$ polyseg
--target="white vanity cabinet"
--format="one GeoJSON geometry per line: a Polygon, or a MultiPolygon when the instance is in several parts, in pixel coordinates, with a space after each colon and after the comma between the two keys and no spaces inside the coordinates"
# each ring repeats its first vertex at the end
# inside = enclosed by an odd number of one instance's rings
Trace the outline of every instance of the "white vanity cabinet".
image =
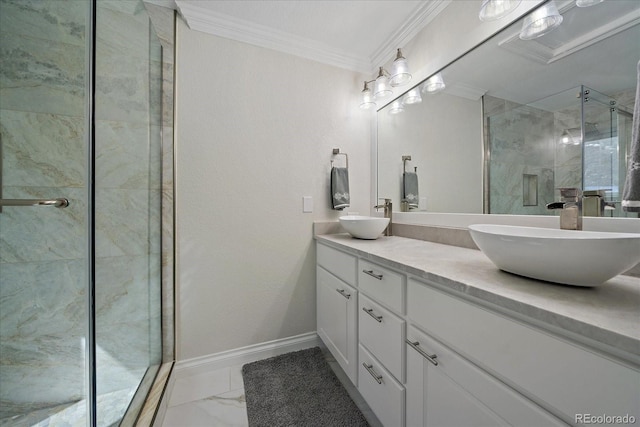
{"type": "MultiPolygon", "coordinates": [[[[422,340],[427,353],[436,354],[440,369],[475,398],[511,425],[562,425],[559,419],[570,425],[584,424],[581,420],[593,415],[625,416],[640,420],[640,372],[637,367],[632,367],[534,327],[454,296],[415,280],[408,282],[408,316],[412,322],[428,333],[421,336],[411,329],[416,337],[408,336],[408,340],[422,340]],[[446,361],[456,359],[459,369],[448,369],[446,361]],[[497,381],[503,383],[502,387],[488,387],[497,381]]],[[[428,391],[430,387],[428,378],[425,386],[428,391]]],[[[432,397],[427,390],[427,401],[432,397]]]]}
{"type": "MultiPolygon", "coordinates": [[[[591,424],[603,417],[605,426],[626,421],[640,422],[640,368],[634,357],[615,356],[601,346],[593,347],[589,338],[546,326],[545,316],[555,316],[551,310],[534,321],[496,304],[498,293],[509,294],[498,289],[485,299],[432,281],[429,271],[417,269],[408,264],[405,273],[398,262],[386,264],[382,255],[374,259],[368,251],[374,252],[377,244],[346,240],[344,252],[319,240],[317,247],[318,333],[381,422],[387,427],[454,426],[559,426],[591,424]]],[[[468,278],[462,285],[472,287],[474,278],[468,278]]],[[[387,240],[392,249],[396,249],[399,241],[387,240]]],[[[511,286],[506,278],[503,286],[511,286]]]]}
{"type": "Polygon", "coordinates": [[[317,296],[317,330],[320,337],[352,382],[357,385],[358,370],[357,323],[358,296],[355,284],[357,259],[353,256],[319,244],[317,250],[316,292],[317,296]],[[339,278],[351,280],[350,284],[339,278]]]}

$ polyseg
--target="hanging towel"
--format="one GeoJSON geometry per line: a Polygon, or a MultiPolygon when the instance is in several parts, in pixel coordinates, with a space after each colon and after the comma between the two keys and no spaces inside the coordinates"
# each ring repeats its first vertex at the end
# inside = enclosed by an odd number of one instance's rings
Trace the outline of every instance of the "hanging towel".
{"type": "Polygon", "coordinates": [[[418,184],[418,180],[417,173],[411,172],[403,172],[403,200],[406,200],[408,202],[409,208],[418,208],[419,201],[418,184]]]}
{"type": "Polygon", "coordinates": [[[337,210],[342,210],[350,205],[348,168],[332,167],[331,172],[331,189],[332,209],[337,210]]]}
{"type": "Polygon", "coordinates": [[[630,150],[630,157],[628,165],[626,178],[622,196],[622,207],[624,211],[631,212],[640,212],[640,60],[637,66],[637,80],[636,93],[632,126],[632,138],[630,150]]]}

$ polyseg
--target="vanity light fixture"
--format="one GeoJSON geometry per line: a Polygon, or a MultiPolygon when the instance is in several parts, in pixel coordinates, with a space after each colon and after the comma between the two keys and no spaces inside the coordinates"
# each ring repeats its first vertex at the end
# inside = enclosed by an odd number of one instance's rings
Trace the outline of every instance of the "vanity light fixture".
{"type": "Polygon", "coordinates": [[[426,94],[434,94],[441,91],[445,89],[446,86],[444,81],[440,72],[431,77],[424,83],[422,88],[422,92],[426,94]]]}
{"type": "Polygon", "coordinates": [[[587,7],[595,5],[600,3],[604,1],[605,0],[576,0],[576,6],[581,7],[587,7]]]}
{"type": "Polygon", "coordinates": [[[422,98],[421,96],[419,87],[415,87],[409,91],[404,97],[403,102],[403,104],[407,105],[416,104],[422,102],[422,98]]]}
{"type": "Polygon", "coordinates": [[[562,23],[563,19],[562,15],[560,14],[553,0],[537,9],[533,12],[525,17],[522,29],[520,33],[519,38],[523,40],[531,40],[543,36],[559,26],[562,23]]]}
{"type": "Polygon", "coordinates": [[[499,19],[505,16],[515,9],[521,2],[521,0],[483,0],[480,8],[479,17],[480,21],[491,21],[499,19]]]}
{"type": "Polygon", "coordinates": [[[362,109],[366,109],[375,108],[376,104],[374,100],[374,96],[372,91],[369,87],[368,85],[374,81],[369,81],[371,82],[366,82],[364,83],[364,87],[362,91],[362,103],[360,104],[360,108],[362,109]]]}
{"type": "Polygon", "coordinates": [[[410,81],[412,76],[409,72],[409,69],[407,61],[403,56],[400,47],[397,50],[397,55],[392,65],[392,69],[391,74],[389,81],[392,87],[402,86],[410,81]]]}
{"type": "Polygon", "coordinates": [[[364,88],[361,93],[361,98],[360,109],[366,109],[376,107],[376,101],[386,98],[393,94],[392,87],[401,86],[409,82],[411,76],[406,58],[404,57],[400,48],[398,47],[396,57],[392,65],[392,74],[382,67],[379,67],[378,77],[374,80],[364,82],[364,88]],[[373,92],[368,84],[373,83],[373,92]]]}
{"type": "Polygon", "coordinates": [[[374,96],[376,100],[380,99],[384,99],[392,94],[392,90],[390,88],[386,70],[385,71],[383,67],[379,67],[379,73],[375,81],[374,92],[374,96]]]}
{"type": "Polygon", "coordinates": [[[402,113],[404,111],[404,107],[401,101],[400,100],[396,100],[394,101],[393,101],[390,107],[389,114],[395,115],[396,114],[402,113]]]}

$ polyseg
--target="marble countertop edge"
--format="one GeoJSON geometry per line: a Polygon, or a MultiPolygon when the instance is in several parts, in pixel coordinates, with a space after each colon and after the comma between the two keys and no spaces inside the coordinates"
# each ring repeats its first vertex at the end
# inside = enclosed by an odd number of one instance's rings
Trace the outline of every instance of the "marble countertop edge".
{"type": "Polygon", "coordinates": [[[366,240],[354,239],[347,234],[316,235],[316,239],[338,249],[346,250],[362,258],[381,263],[461,297],[485,304],[500,311],[506,311],[505,315],[514,314],[517,320],[530,321],[535,325],[578,340],[602,344],[602,350],[617,353],[609,350],[620,350],[640,360],[640,278],[619,276],[596,288],[585,288],[547,283],[500,271],[480,251],[401,237],[382,237],[377,240],[366,240]]]}

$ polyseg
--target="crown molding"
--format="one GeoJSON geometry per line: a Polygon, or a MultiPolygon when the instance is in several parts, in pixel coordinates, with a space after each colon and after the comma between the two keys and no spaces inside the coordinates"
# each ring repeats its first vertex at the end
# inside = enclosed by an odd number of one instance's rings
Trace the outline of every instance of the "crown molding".
{"type": "Polygon", "coordinates": [[[175,0],[178,10],[191,29],[242,42],[295,55],[327,64],[359,72],[368,73],[371,69],[369,58],[356,56],[312,40],[224,14],[217,13],[189,2],[175,0]]]}
{"type": "Polygon", "coordinates": [[[474,101],[478,101],[488,90],[481,88],[469,85],[469,84],[458,82],[451,85],[447,85],[445,89],[444,93],[474,101]]]}
{"type": "MultiPolygon", "coordinates": [[[[640,23],[640,9],[631,12],[614,20],[593,28],[589,31],[577,37],[565,40],[561,45],[553,48],[544,45],[541,41],[536,39],[524,41],[519,39],[519,30],[515,30],[501,41],[497,44],[501,47],[511,52],[543,64],[550,64],[554,62],[588,47],[600,41],[613,36],[623,31],[640,23]]],[[[577,6],[571,1],[566,1],[558,6],[559,12],[563,14],[577,6]]]]}
{"type": "Polygon", "coordinates": [[[421,2],[419,6],[405,24],[397,30],[388,40],[378,47],[371,57],[371,68],[370,72],[375,72],[378,66],[385,63],[394,58],[398,47],[402,47],[411,40],[425,27],[443,11],[453,0],[433,0],[426,2],[421,2]]]}
{"type": "Polygon", "coordinates": [[[404,25],[395,32],[389,40],[379,47],[370,58],[365,51],[362,56],[351,54],[343,50],[337,49],[315,41],[228,15],[217,13],[207,8],[199,6],[194,2],[188,2],[181,0],[150,0],[154,1],[174,1],[177,9],[191,29],[234,40],[291,54],[323,63],[367,74],[375,72],[378,66],[394,56],[397,47],[405,44],[441,12],[453,0],[434,0],[421,3],[404,25]]]}

